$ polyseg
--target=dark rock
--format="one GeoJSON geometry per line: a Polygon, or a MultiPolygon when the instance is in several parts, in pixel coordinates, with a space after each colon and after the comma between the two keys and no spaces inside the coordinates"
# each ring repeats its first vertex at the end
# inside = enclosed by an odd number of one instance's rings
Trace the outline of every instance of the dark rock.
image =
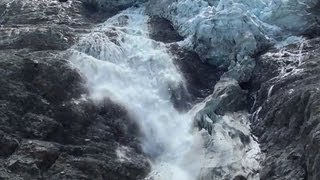
{"type": "Polygon", "coordinates": [[[254,132],[259,138],[262,150],[266,153],[266,158],[263,163],[263,167],[260,175],[261,179],[306,179],[315,180],[320,178],[319,173],[319,150],[320,144],[318,135],[320,124],[318,120],[319,116],[320,94],[319,87],[320,59],[318,58],[320,53],[319,39],[313,39],[305,42],[303,46],[300,44],[287,46],[280,50],[282,54],[277,50],[272,50],[257,60],[257,66],[252,77],[252,96],[256,96],[252,111],[253,112],[252,125],[254,132]]]}
{"type": "MultiPolygon", "coordinates": [[[[48,52],[44,51],[32,52],[20,50],[19,55],[15,55],[13,50],[5,50],[0,52],[2,62],[0,66],[1,78],[0,82],[4,85],[0,86],[0,114],[1,118],[0,128],[4,133],[19,137],[25,141],[35,141],[42,140],[39,146],[42,147],[43,143],[49,146],[53,145],[58,147],[57,154],[67,154],[69,161],[63,161],[53,167],[65,172],[61,178],[71,177],[75,179],[81,178],[90,179],[95,178],[97,173],[92,174],[83,167],[79,168],[77,159],[82,159],[82,165],[91,164],[97,172],[107,172],[102,175],[103,179],[124,179],[142,177],[149,171],[149,165],[142,152],[138,142],[139,130],[136,124],[129,118],[126,109],[107,100],[98,105],[83,97],[86,92],[79,74],[70,67],[62,54],[57,54],[53,51],[48,52]],[[135,158],[127,165],[128,161],[118,162],[118,158],[115,153],[118,147],[126,146],[135,158]],[[69,163],[70,171],[63,171],[67,169],[69,163]],[[130,176],[125,174],[131,172],[130,176]]],[[[53,161],[49,159],[40,160],[31,155],[24,155],[27,151],[24,146],[17,151],[18,141],[5,135],[0,142],[7,147],[0,148],[1,156],[9,157],[11,164],[1,170],[0,177],[11,177],[12,173],[4,173],[8,170],[14,174],[22,177],[37,178],[44,176],[60,179],[56,174],[56,170],[51,170],[51,165],[38,165],[53,161]]]]}
{"type": "Polygon", "coordinates": [[[51,143],[39,141],[28,140],[21,143],[21,145],[17,151],[11,156],[6,160],[6,165],[11,171],[20,175],[26,178],[40,178],[42,171],[49,169],[59,156],[59,148],[55,145],[51,143]]]}
{"type": "Polygon", "coordinates": [[[81,0],[85,5],[88,9],[90,9],[94,11],[101,11],[113,13],[113,14],[119,11],[135,5],[137,5],[141,3],[146,2],[146,0],[107,0],[109,1],[101,0],[81,0]]]}
{"type": "Polygon", "coordinates": [[[78,0],[59,1],[33,0],[17,0],[11,1],[0,1],[0,77],[0,179],[108,179],[112,180],[131,179],[141,179],[151,170],[145,154],[142,152],[138,138],[140,132],[135,123],[129,116],[125,108],[108,100],[97,105],[86,97],[88,92],[84,85],[84,81],[79,73],[72,66],[68,60],[69,56],[67,49],[74,45],[80,36],[88,32],[98,22],[104,21],[107,17],[122,8],[109,6],[114,12],[104,12],[100,10],[94,13],[88,9],[82,1],[78,0]],[[120,151],[131,158],[122,159],[117,152],[120,151]]]}
{"type": "Polygon", "coordinates": [[[62,3],[58,1],[34,0],[29,0],[25,1],[21,0],[10,1],[12,2],[4,1],[0,2],[0,6],[5,7],[5,11],[1,15],[1,24],[5,25],[6,27],[10,27],[14,28],[38,25],[38,27],[51,25],[56,24],[62,24],[69,25],[73,27],[81,25],[90,24],[86,16],[85,15],[86,11],[81,1],[79,0],[72,0],[66,3],[62,3]]]}
{"type": "Polygon", "coordinates": [[[199,57],[196,53],[188,50],[176,44],[170,44],[170,51],[173,55],[175,57],[174,62],[177,67],[183,75],[186,81],[187,90],[191,94],[192,98],[192,102],[199,102],[212,93],[215,85],[219,80],[224,71],[209,65],[209,64],[202,62],[199,57]]]}
{"type": "Polygon", "coordinates": [[[34,114],[32,113],[26,113],[28,114],[24,115],[20,124],[22,133],[24,133],[24,136],[29,138],[46,139],[51,135],[51,136],[55,136],[63,131],[63,126],[58,122],[53,119],[46,116],[34,114]]]}
{"type": "Polygon", "coordinates": [[[129,179],[138,179],[142,178],[148,171],[148,162],[143,159],[140,155],[129,149],[128,156],[133,158],[130,160],[122,161],[118,159],[116,151],[110,151],[108,148],[115,146],[117,147],[117,144],[110,144],[102,143],[93,145],[93,143],[88,141],[88,145],[84,146],[68,146],[64,147],[64,151],[45,175],[46,178],[53,179],[117,179],[122,180],[129,179]]]}
{"type": "Polygon", "coordinates": [[[177,31],[176,32],[170,21],[167,20],[167,19],[156,16],[152,16],[149,21],[150,31],[150,38],[154,39],[154,40],[166,43],[170,43],[180,41],[184,39],[184,38],[179,35],[177,31]]]}
{"type": "Polygon", "coordinates": [[[237,176],[232,180],[246,180],[248,179],[240,175],[238,176],[237,176]]]}
{"type": "Polygon", "coordinates": [[[13,154],[17,148],[19,144],[19,141],[16,139],[7,135],[0,131],[0,157],[7,157],[13,154]]]}

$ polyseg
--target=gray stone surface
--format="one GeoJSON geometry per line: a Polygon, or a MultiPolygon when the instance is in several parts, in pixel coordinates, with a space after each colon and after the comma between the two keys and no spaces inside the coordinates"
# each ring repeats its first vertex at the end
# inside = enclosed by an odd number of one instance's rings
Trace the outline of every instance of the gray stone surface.
{"type": "Polygon", "coordinates": [[[70,66],[68,59],[69,55],[66,50],[72,46],[83,34],[90,32],[90,28],[117,11],[121,10],[120,6],[111,7],[113,12],[100,9],[93,10],[90,4],[78,0],[57,1],[35,0],[18,0],[8,1],[0,1],[0,77],[0,179],[107,179],[118,180],[139,179],[145,176],[150,169],[150,165],[140,147],[138,139],[139,130],[127,114],[126,109],[108,100],[97,105],[85,98],[87,91],[84,87],[82,78],[77,71],[70,66]],[[131,159],[122,159],[118,156],[120,151],[131,159]]]}
{"type": "Polygon", "coordinates": [[[156,15],[170,20],[181,36],[187,38],[187,46],[198,54],[202,61],[229,71],[226,75],[241,82],[247,82],[254,67],[254,58],[280,40],[280,41],[292,35],[298,35],[315,36],[319,35],[320,29],[319,21],[320,17],[316,9],[320,6],[318,0],[289,1],[283,0],[276,1],[260,0],[249,1],[245,0],[188,0],[174,1],[164,0],[162,1],[150,0],[147,7],[147,11],[152,15],[156,15]]]}
{"type": "Polygon", "coordinates": [[[306,179],[315,180],[320,178],[319,168],[319,148],[320,144],[319,137],[319,99],[320,95],[319,86],[319,61],[319,56],[320,50],[319,43],[319,39],[313,39],[305,42],[303,46],[299,44],[287,46],[280,50],[273,50],[257,59],[257,66],[252,77],[252,89],[260,89],[252,95],[256,95],[256,100],[253,107],[252,127],[256,135],[259,137],[262,149],[267,154],[260,175],[262,179],[306,179]]]}

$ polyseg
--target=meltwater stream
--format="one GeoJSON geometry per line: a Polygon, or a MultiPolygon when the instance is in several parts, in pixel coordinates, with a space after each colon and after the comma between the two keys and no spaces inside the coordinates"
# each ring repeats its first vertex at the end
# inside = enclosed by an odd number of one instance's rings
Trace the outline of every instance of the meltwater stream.
{"type": "MultiPolygon", "coordinates": [[[[144,8],[130,8],[116,15],[97,27],[89,34],[84,37],[71,49],[72,53],[71,62],[82,74],[86,80],[90,93],[90,98],[98,102],[106,98],[110,99],[125,106],[131,116],[138,124],[143,134],[141,141],[144,152],[149,155],[152,162],[152,171],[146,180],[187,180],[232,179],[246,176],[249,180],[258,179],[257,173],[259,168],[259,157],[260,151],[259,146],[250,135],[250,130],[246,115],[226,115],[212,125],[213,132],[211,136],[206,130],[199,131],[192,128],[193,121],[199,111],[204,108],[211,99],[210,96],[203,102],[195,106],[190,112],[182,113],[175,109],[170,93],[184,86],[184,79],[174,65],[165,44],[149,39],[148,22],[149,18],[144,12],[144,8]],[[243,142],[240,135],[247,137],[247,141],[243,142]]],[[[204,120],[209,124],[214,122],[209,117],[204,120]]]]}
{"type": "Polygon", "coordinates": [[[94,29],[92,33],[83,38],[74,49],[73,55],[71,59],[74,64],[86,78],[92,99],[98,101],[107,97],[125,106],[128,110],[130,114],[137,122],[144,134],[142,141],[142,145],[145,152],[154,158],[153,169],[150,178],[162,180],[195,180],[200,166],[196,163],[191,155],[193,150],[199,151],[196,148],[201,147],[200,140],[195,140],[199,137],[191,133],[192,113],[187,113],[181,114],[175,109],[170,99],[170,91],[180,87],[183,83],[183,79],[175,67],[169,54],[164,44],[151,40],[148,36],[148,16],[144,15],[144,8],[134,8],[128,9],[109,19],[98,27],[94,29]]]}

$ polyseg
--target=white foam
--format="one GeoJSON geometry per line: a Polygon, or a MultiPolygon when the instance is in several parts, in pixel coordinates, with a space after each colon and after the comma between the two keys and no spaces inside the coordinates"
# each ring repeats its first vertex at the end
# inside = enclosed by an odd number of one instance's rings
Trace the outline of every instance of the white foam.
{"type": "MultiPolygon", "coordinates": [[[[185,81],[172,62],[172,58],[167,51],[166,46],[162,43],[151,40],[148,35],[148,18],[145,14],[143,8],[126,10],[111,18],[96,28],[79,42],[72,50],[73,54],[71,60],[74,66],[79,69],[86,81],[90,94],[90,98],[98,102],[105,98],[109,98],[125,106],[128,110],[131,116],[135,119],[144,135],[142,139],[142,146],[144,150],[152,159],[152,171],[146,179],[159,180],[194,180],[200,177],[199,173],[205,169],[231,165],[237,163],[237,169],[246,169],[238,172],[249,174],[253,168],[257,167],[258,161],[253,159],[260,150],[256,142],[252,141],[253,145],[246,148],[238,149],[239,139],[234,140],[225,136],[229,129],[225,129],[222,124],[216,124],[215,129],[216,133],[210,138],[205,130],[199,131],[192,129],[194,115],[206,106],[206,102],[212,98],[208,97],[204,102],[197,105],[187,113],[179,113],[172,104],[170,91],[181,86],[185,81]],[[214,143],[208,146],[208,140],[217,139],[214,143]]],[[[250,134],[249,127],[246,122],[241,124],[226,116],[223,121],[230,127],[238,129],[248,135],[250,134]]],[[[129,160],[125,148],[118,148],[116,153],[120,161],[129,160]]]]}
{"type": "MultiPolygon", "coordinates": [[[[191,180],[195,179],[200,166],[196,163],[196,159],[197,153],[193,151],[202,147],[198,140],[198,137],[191,132],[192,114],[186,113],[179,113],[172,104],[170,90],[177,88],[183,83],[183,79],[173,63],[172,59],[163,43],[155,42],[148,37],[148,16],[145,15],[143,7],[138,9],[128,9],[111,18],[97,28],[91,33],[80,41],[73,49],[73,56],[70,58],[76,68],[77,67],[87,81],[87,85],[89,89],[91,98],[97,102],[107,97],[125,106],[128,110],[130,114],[137,122],[144,134],[142,144],[144,151],[154,159],[153,164],[153,171],[150,176],[156,179],[175,180],[182,179],[187,180],[191,180]]],[[[117,153],[120,159],[125,159],[126,157],[122,150],[118,150],[117,153]]]]}

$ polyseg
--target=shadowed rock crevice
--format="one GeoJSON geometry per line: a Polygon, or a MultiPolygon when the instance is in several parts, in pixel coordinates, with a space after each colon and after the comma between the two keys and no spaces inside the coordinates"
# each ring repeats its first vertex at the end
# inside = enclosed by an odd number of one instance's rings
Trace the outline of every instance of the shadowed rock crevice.
{"type": "Polygon", "coordinates": [[[157,16],[152,16],[149,20],[150,34],[150,38],[156,40],[154,41],[158,41],[166,43],[170,43],[175,42],[182,41],[184,38],[180,36],[176,30],[175,30],[170,21],[164,18],[157,16]]]}
{"type": "Polygon", "coordinates": [[[215,84],[217,83],[224,72],[223,70],[210,65],[206,63],[202,62],[198,55],[194,52],[182,47],[177,44],[171,44],[170,47],[170,51],[173,55],[175,57],[174,62],[177,67],[181,72],[185,78],[187,89],[190,94],[192,98],[192,102],[198,102],[202,100],[213,92],[215,84]]]}
{"type": "Polygon", "coordinates": [[[150,38],[156,41],[167,43],[168,48],[170,52],[174,58],[174,63],[179,70],[182,74],[185,80],[186,84],[181,86],[178,90],[172,90],[172,100],[176,108],[183,111],[190,109],[194,104],[199,102],[212,93],[215,85],[219,80],[221,76],[224,72],[224,70],[215,67],[201,60],[198,54],[176,43],[184,40],[173,27],[171,22],[164,18],[156,16],[151,16],[149,20],[150,38]]]}

